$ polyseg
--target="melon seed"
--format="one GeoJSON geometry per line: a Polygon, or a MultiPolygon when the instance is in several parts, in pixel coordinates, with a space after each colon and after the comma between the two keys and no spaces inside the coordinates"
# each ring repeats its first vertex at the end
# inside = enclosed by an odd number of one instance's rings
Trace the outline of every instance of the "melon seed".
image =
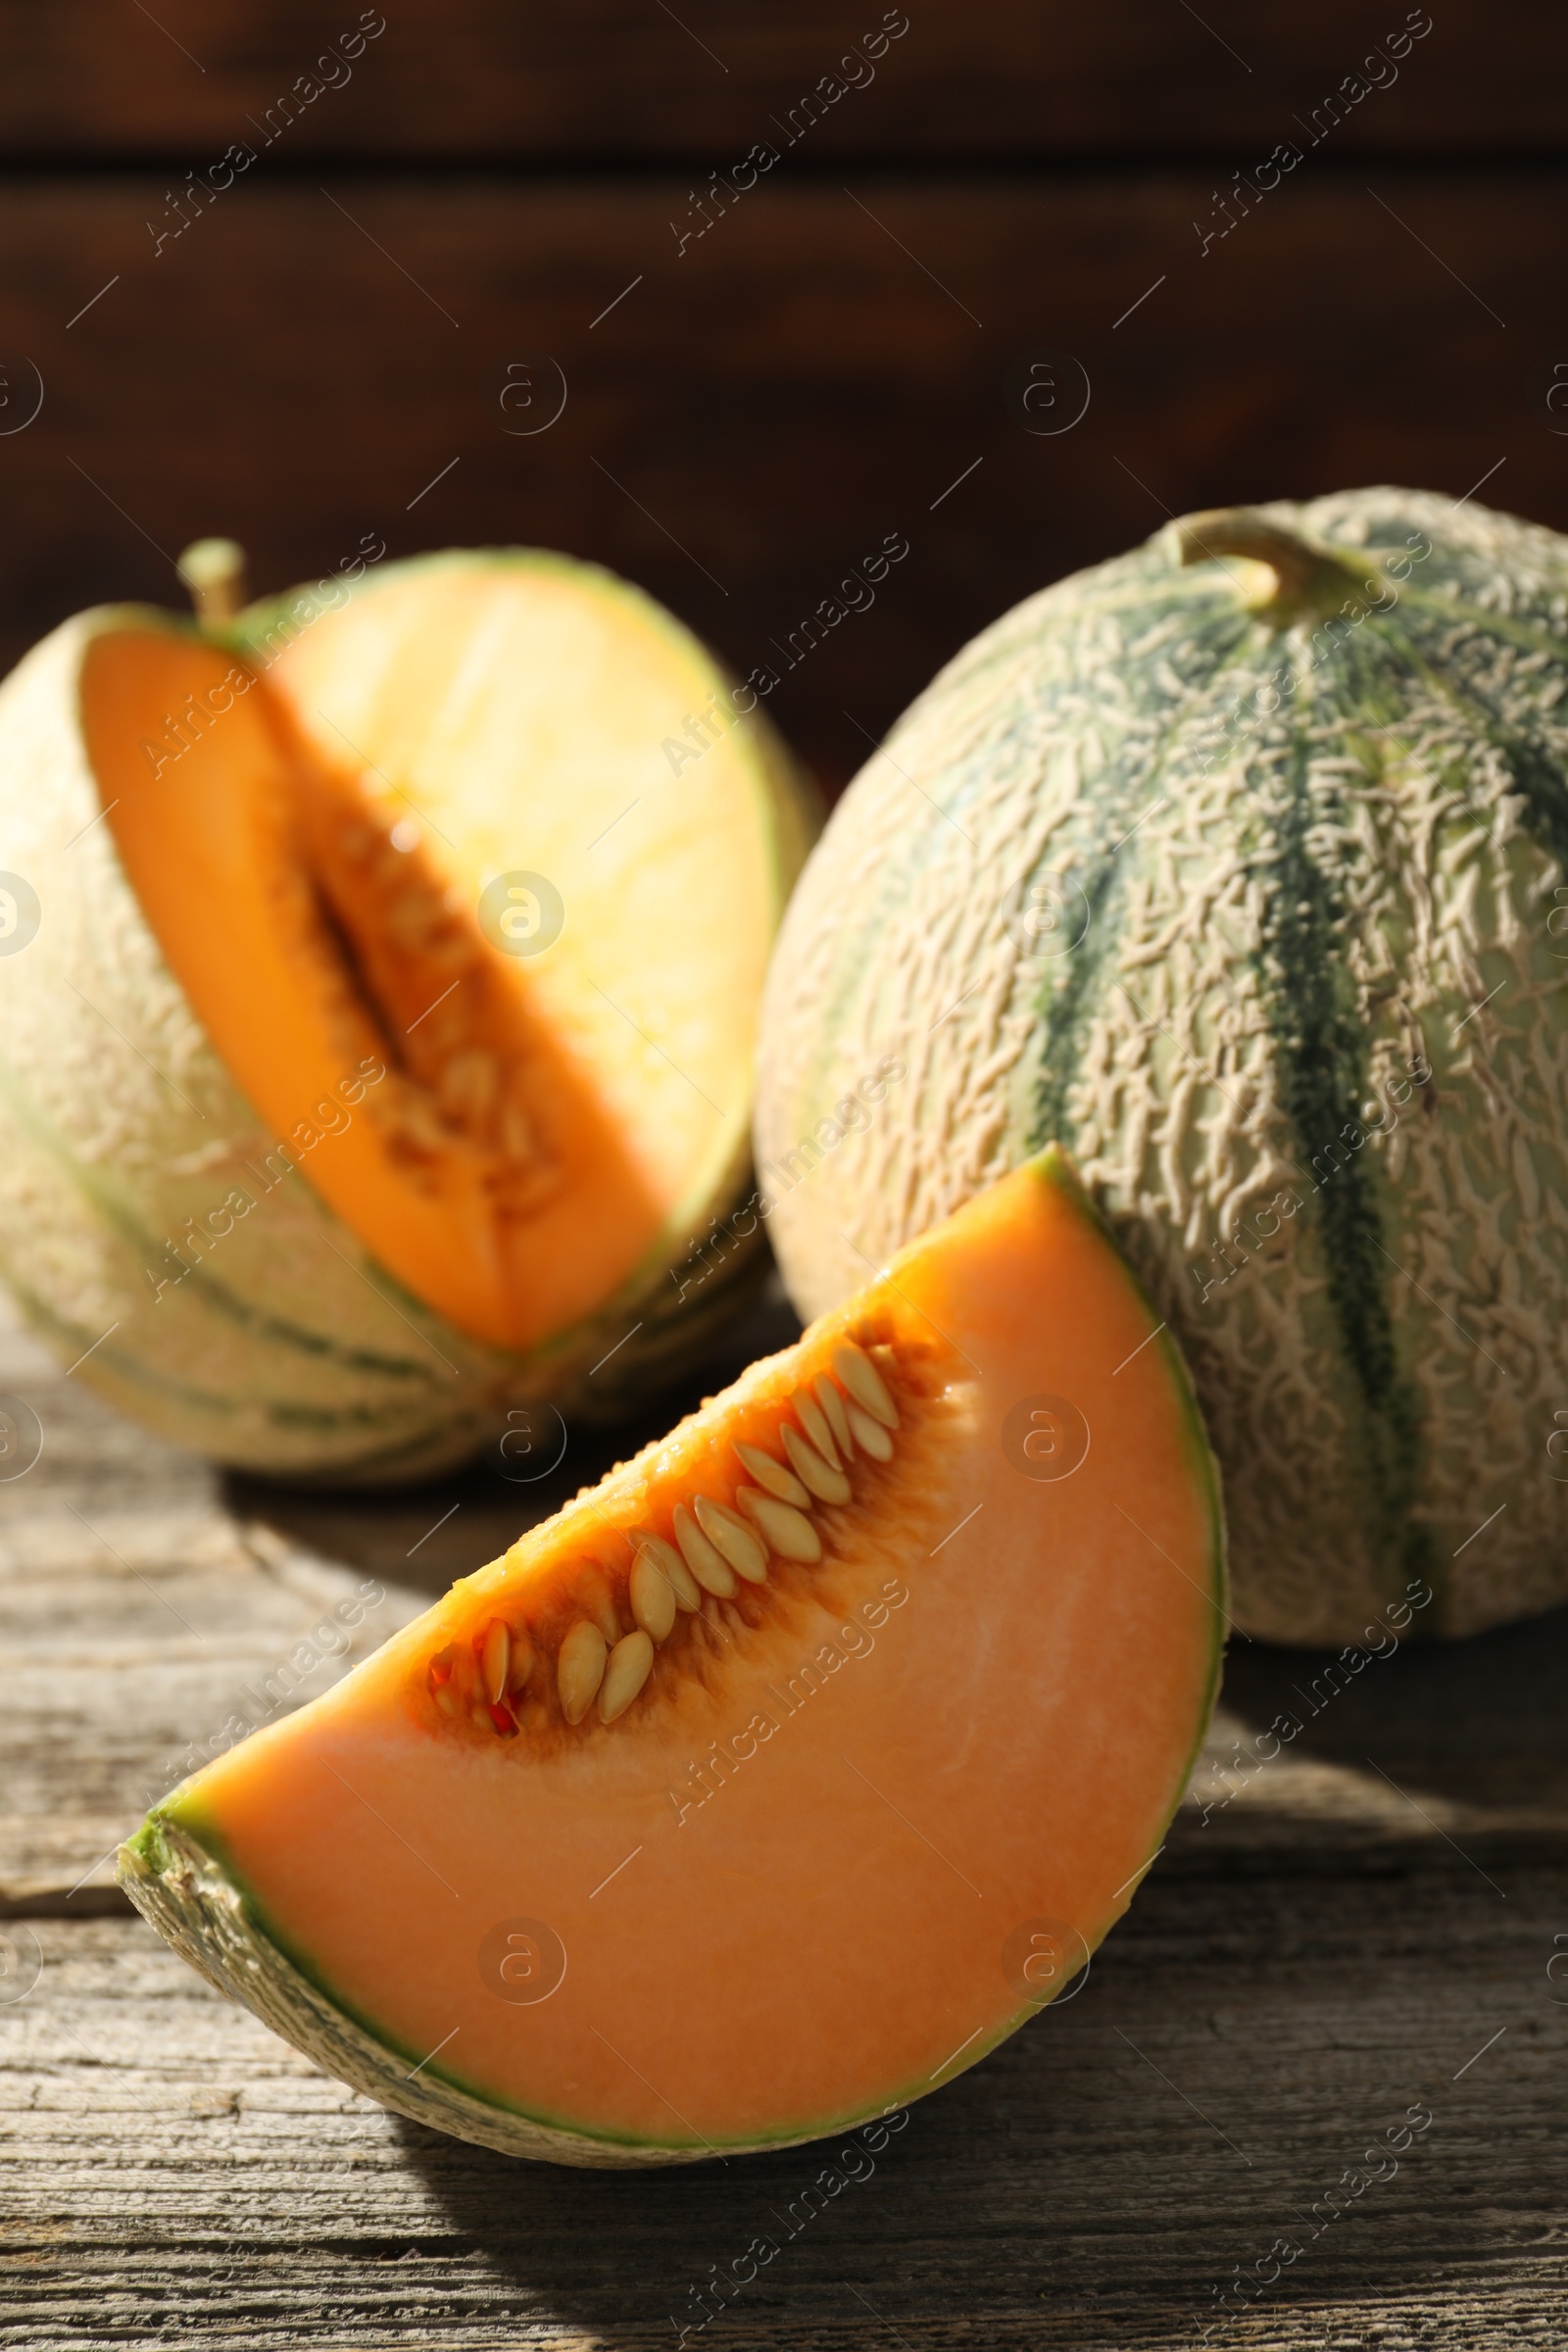
{"type": "Polygon", "coordinates": [[[529,1161],[537,1155],[538,1145],[533,1123],[526,1109],[514,1100],[509,1100],[503,1106],[500,1122],[501,1145],[506,1156],[519,1162],[529,1161]]]}
{"type": "Polygon", "coordinates": [[[490,1624],[483,1638],[480,1652],[481,1673],[487,1697],[493,1705],[499,1705],[507,1691],[511,1659],[511,1630],[503,1620],[495,1619],[490,1624]]]}
{"type": "Polygon", "coordinates": [[[839,1468],[833,1466],[789,1424],[783,1424],[781,1434],[790,1462],[806,1489],[819,1500],[846,1505],[852,1498],[851,1484],[839,1468]]]}
{"type": "Polygon", "coordinates": [[[737,1444],[735,1451],[743,1466],[757,1484],[781,1500],[801,1508],[809,1508],[808,1493],[791,1472],[761,1448],[745,1444],[737,1444]]]}
{"type": "Polygon", "coordinates": [[[688,1568],[705,1591],[719,1598],[729,1597],[736,1590],[736,1580],[729,1565],[693,1519],[685,1504],[680,1504],[673,1513],[673,1532],[688,1568]]]}
{"type": "Polygon", "coordinates": [[[409,1084],[401,1088],[392,1107],[392,1121],[403,1135],[419,1148],[433,1152],[443,1152],[450,1147],[451,1137],[439,1118],[430,1097],[416,1085],[409,1084]]]}
{"type": "Polygon", "coordinates": [[[809,1562],[820,1558],[822,1550],[821,1541],[811,1521],[800,1510],[755,1488],[741,1488],[736,1498],[756,1524],[773,1550],[788,1559],[809,1562]]]}
{"type": "Polygon", "coordinates": [[[629,1539],[635,1551],[647,1550],[671,1587],[677,1607],[688,1613],[696,1613],[702,1606],[702,1591],[681,1553],[671,1544],[649,1530],[633,1530],[629,1539]]]}
{"type": "Polygon", "coordinates": [[[703,1532],[741,1577],[753,1584],[765,1583],[767,1553],[763,1543],[731,1510],[699,1494],[694,1499],[696,1513],[703,1532]]]}
{"type": "Polygon", "coordinates": [[[599,1690],[605,1672],[608,1654],[608,1642],[597,1625],[584,1618],[574,1622],[562,1642],[558,1658],[557,1679],[562,1707],[567,1723],[574,1726],[582,1721],[599,1690]]]}
{"type": "Polygon", "coordinates": [[[531,1677],[534,1661],[533,1643],[525,1627],[520,1632],[510,1628],[511,1645],[511,1661],[507,1679],[508,1698],[514,1705],[526,1689],[531,1677]]]}
{"type": "Polygon", "coordinates": [[[442,1106],[449,1114],[471,1127],[482,1127],[493,1107],[499,1086],[500,1064],[495,1054],[483,1048],[471,1047],[454,1055],[441,1074],[439,1093],[442,1106]]]}
{"type": "Polygon", "coordinates": [[[901,1423],[898,1409],[877,1369],[868,1356],[852,1343],[844,1343],[834,1349],[833,1364],[839,1379],[868,1415],[886,1429],[897,1429],[901,1423]]]}
{"type": "Polygon", "coordinates": [[[849,1423],[856,1441],[862,1449],[878,1461],[885,1462],[892,1458],[893,1446],[885,1428],[860,1409],[858,1404],[852,1402],[848,1408],[849,1423]]]}
{"type": "Polygon", "coordinates": [[[637,1696],[648,1678],[654,1659],[654,1643],[647,1631],[640,1630],[623,1637],[610,1653],[599,1694],[599,1713],[601,1722],[608,1725],[616,1720],[637,1696]]]}
{"type": "Polygon", "coordinates": [[[825,1414],[810,1391],[803,1387],[794,1396],[793,1402],[808,1440],[820,1456],[835,1470],[842,1468],[840,1452],[825,1414]]]}
{"type": "Polygon", "coordinates": [[[610,1583],[602,1568],[597,1563],[589,1562],[580,1575],[577,1588],[577,1602],[597,1625],[607,1644],[613,1644],[619,1638],[620,1630],[610,1583]]]}
{"type": "Polygon", "coordinates": [[[629,1597],[632,1612],[638,1626],[657,1642],[662,1642],[673,1629],[676,1616],[676,1596],[669,1579],[649,1546],[637,1553],[630,1573],[629,1597]]]}
{"type": "Polygon", "coordinates": [[[825,1374],[818,1376],[814,1383],[814,1393],[845,1459],[853,1455],[854,1446],[850,1432],[843,1396],[835,1382],[825,1374]]]}

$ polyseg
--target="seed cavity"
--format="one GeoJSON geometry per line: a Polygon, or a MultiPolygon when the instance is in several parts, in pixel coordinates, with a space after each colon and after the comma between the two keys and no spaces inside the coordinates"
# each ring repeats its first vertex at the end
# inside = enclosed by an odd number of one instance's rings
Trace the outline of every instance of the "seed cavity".
{"type": "Polygon", "coordinates": [[[818,1500],[845,1505],[852,1499],[852,1487],[842,1471],[828,1462],[791,1424],[782,1424],[780,1434],[790,1462],[806,1490],[818,1500]]]}
{"type": "Polygon", "coordinates": [[[597,1624],[581,1618],[574,1623],[563,1641],[558,1659],[558,1690],[564,1714],[572,1727],[581,1723],[598,1693],[605,1675],[609,1648],[604,1635],[597,1624]]]}
{"type": "Polygon", "coordinates": [[[502,1067],[496,1054],[482,1048],[470,1047],[457,1053],[445,1065],[438,1088],[442,1108],[459,1124],[481,1133],[487,1124],[498,1091],[502,1067]]]}
{"type": "Polygon", "coordinates": [[[695,1510],[702,1530],[738,1575],[754,1585],[766,1582],[766,1550],[762,1542],[734,1512],[700,1494],[695,1498],[695,1510]]]}
{"type": "Polygon", "coordinates": [[[820,1537],[810,1520],[795,1507],[754,1488],[741,1488],[736,1498],[753,1520],[771,1548],[783,1558],[801,1562],[810,1562],[821,1558],[822,1546],[820,1537]]]}
{"type": "Polygon", "coordinates": [[[851,1403],[848,1408],[849,1423],[856,1442],[863,1451],[879,1462],[886,1462],[892,1458],[894,1446],[885,1427],[855,1403],[851,1403]]]}
{"type": "Polygon", "coordinates": [[[599,1689],[599,1714],[601,1722],[608,1725],[615,1721],[633,1701],[646,1683],[654,1661],[654,1642],[647,1631],[639,1630],[624,1637],[613,1647],[603,1670],[603,1682],[599,1689]]]}
{"type": "Polygon", "coordinates": [[[427,1685],[434,1703],[447,1716],[457,1718],[461,1712],[460,1700],[452,1683],[456,1652],[453,1644],[448,1644],[433,1656],[428,1666],[427,1685]]]}
{"type": "Polygon", "coordinates": [[[834,1371],[855,1401],[875,1421],[890,1431],[901,1426],[898,1409],[876,1366],[864,1352],[852,1343],[845,1342],[835,1348],[833,1358],[834,1371]]]}
{"type": "MultiPolygon", "coordinates": [[[[821,1505],[844,1507],[856,1499],[851,1475],[858,1454],[881,1464],[892,1461],[901,1414],[880,1368],[862,1348],[846,1340],[833,1349],[833,1375],[821,1374],[789,1400],[799,1421],[780,1419],[767,1446],[736,1442],[735,1460],[744,1474],[729,1503],[698,1493],[674,1506],[669,1540],[646,1526],[623,1531],[631,1554],[629,1571],[609,1569],[591,1554],[563,1562],[568,1628],[554,1654],[539,1656],[534,1629],[518,1615],[484,1619],[429,1658],[424,1687],[439,1713],[488,1740],[545,1731],[551,1720],[550,1676],[566,1725],[579,1728],[593,1711],[602,1726],[618,1722],[648,1684],[660,1645],[676,1639],[674,1672],[702,1670],[701,1660],[731,1658],[760,1623],[756,1604],[736,1603],[741,1583],[765,1588],[773,1561],[810,1565],[824,1558],[825,1539],[812,1514],[821,1505]]],[[[465,1109],[475,1112],[489,1080],[470,1064],[465,1109]]],[[[547,1600],[549,1645],[555,1646],[557,1601],[547,1600]]]]}
{"type": "MultiPolygon", "coordinates": [[[[684,1503],[673,1513],[673,1529],[677,1543],[691,1573],[706,1592],[720,1599],[729,1597],[737,1590],[735,1577],[731,1567],[694,1519],[684,1503]]],[[[701,1513],[705,1498],[698,1498],[698,1509],[701,1513]]]]}
{"type": "Polygon", "coordinates": [[[821,1374],[814,1381],[814,1395],[826,1418],[843,1456],[847,1459],[852,1457],[855,1449],[850,1430],[844,1397],[837,1384],[826,1374],[821,1374]]]}
{"type": "Polygon", "coordinates": [[[500,1141],[503,1152],[510,1160],[521,1163],[530,1162],[539,1155],[539,1144],[533,1122],[526,1108],[514,1098],[503,1104],[500,1121],[500,1141]]]}
{"type": "Polygon", "coordinates": [[[780,1499],[801,1508],[808,1507],[808,1494],[798,1479],[773,1456],[759,1447],[746,1444],[737,1444],[735,1451],[747,1473],[758,1485],[780,1499]]]}
{"type": "Polygon", "coordinates": [[[646,1544],[638,1551],[630,1573],[629,1595],[632,1611],[638,1626],[655,1643],[665,1641],[674,1627],[677,1613],[676,1594],[668,1575],[653,1552],[651,1545],[646,1544]]]}

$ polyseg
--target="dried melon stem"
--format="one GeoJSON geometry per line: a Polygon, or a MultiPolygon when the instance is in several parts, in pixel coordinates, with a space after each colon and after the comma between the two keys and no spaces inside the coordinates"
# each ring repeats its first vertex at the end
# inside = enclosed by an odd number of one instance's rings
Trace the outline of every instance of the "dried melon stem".
{"type": "Polygon", "coordinates": [[[1176,561],[1184,566],[1237,557],[1267,567],[1272,582],[1246,600],[1260,613],[1283,624],[1304,615],[1328,612],[1340,606],[1349,589],[1359,592],[1368,567],[1369,557],[1361,552],[1342,554],[1316,544],[1250,507],[1200,511],[1167,526],[1176,561]]]}

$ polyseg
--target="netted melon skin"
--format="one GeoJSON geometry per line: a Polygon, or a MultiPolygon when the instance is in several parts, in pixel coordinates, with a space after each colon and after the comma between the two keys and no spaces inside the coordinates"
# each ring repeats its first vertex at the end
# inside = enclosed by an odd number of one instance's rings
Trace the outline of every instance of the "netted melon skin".
{"type": "Polygon", "coordinates": [[[1381,487],[1259,512],[1321,545],[1401,557],[1396,602],[1323,641],[1321,611],[1280,628],[1247,609],[1248,564],[1179,569],[1169,536],[1031,598],[962,652],[907,712],[836,810],[787,914],[764,1007],[758,1152],[784,1278],[802,1314],[821,1312],[885,1256],[1053,1136],[1065,1143],[1189,1358],[1225,1480],[1238,1625],[1258,1637],[1303,1643],[1357,1642],[1394,1600],[1414,1592],[1413,1630],[1463,1635],[1568,1598],[1568,542],[1544,528],[1430,495],[1381,487]],[[887,1054],[909,1068],[862,1134],[830,1140],[834,1105],[887,1054]]]}
{"type": "MultiPolygon", "coordinates": [[[[76,689],[85,646],[100,629],[171,627],[167,613],[104,607],[72,619],[32,651],[0,689],[0,871],[24,876],[41,902],[37,936],[0,960],[0,1270],[28,1322],[74,1375],[158,1435],[241,1469],[299,1482],[383,1485],[424,1480],[472,1456],[517,1403],[549,1403],[580,1420],[614,1419],[696,1359],[764,1268],[760,1228],[729,1246],[721,1276],[682,1310],[661,1250],[593,1316],[525,1357],[474,1342],[398,1284],[311,1187],[305,1155],[284,1175],[277,1145],[228,1077],[152,934],[121,864],[82,746],[76,689]],[[207,1233],[236,1190],[253,1203],[202,1249],[182,1239],[189,1218],[207,1233]]],[[[743,1139],[710,1202],[717,1223],[750,1193],[743,1139]]]]}

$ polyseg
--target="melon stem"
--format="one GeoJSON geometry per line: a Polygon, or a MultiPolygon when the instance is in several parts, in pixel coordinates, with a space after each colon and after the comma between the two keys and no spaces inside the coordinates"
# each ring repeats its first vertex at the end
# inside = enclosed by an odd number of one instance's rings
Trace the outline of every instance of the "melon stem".
{"type": "Polygon", "coordinates": [[[184,549],[176,566],[179,578],[191,595],[196,617],[203,626],[219,626],[234,618],[247,601],[246,561],[243,549],[231,539],[215,537],[198,540],[184,549]]]}
{"type": "Polygon", "coordinates": [[[1236,556],[1263,564],[1274,574],[1272,588],[1250,601],[1269,617],[1285,621],[1304,611],[1333,608],[1346,596],[1347,559],[1315,544],[1251,508],[1205,510],[1174,521],[1169,527],[1177,559],[1183,566],[1236,556]]]}

